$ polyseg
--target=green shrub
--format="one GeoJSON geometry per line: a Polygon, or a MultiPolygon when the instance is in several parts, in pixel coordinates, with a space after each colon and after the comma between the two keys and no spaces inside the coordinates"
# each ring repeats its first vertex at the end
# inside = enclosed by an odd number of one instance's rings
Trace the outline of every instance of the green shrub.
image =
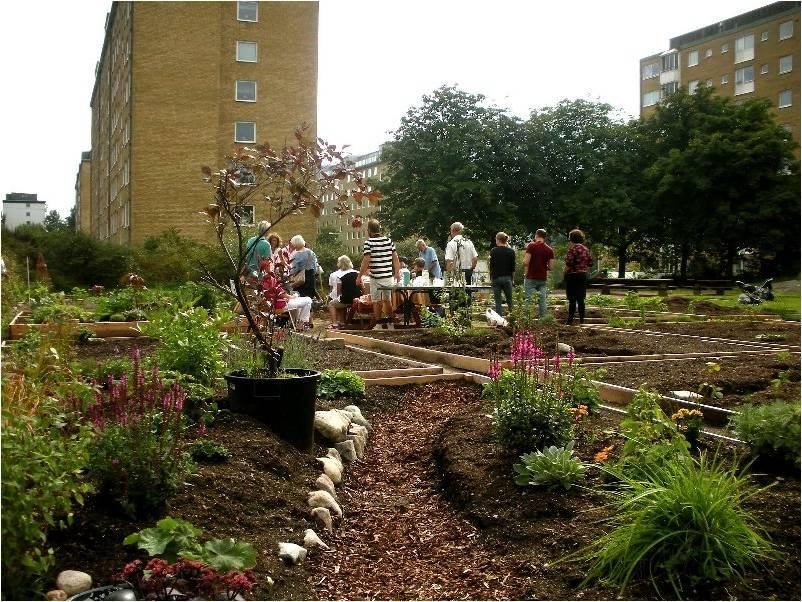
{"type": "Polygon", "coordinates": [[[334,399],[339,397],[358,398],[364,396],[365,390],[364,380],[357,374],[349,370],[324,370],[321,375],[318,385],[318,397],[322,399],[334,399]]]}
{"type": "Polygon", "coordinates": [[[759,561],[772,555],[770,544],[758,530],[755,519],[743,508],[744,502],[760,491],[750,484],[748,478],[734,467],[728,468],[719,459],[710,460],[703,454],[697,462],[689,459],[671,461],[645,466],[637,475],[613,470],[612,474],[619,482],[620,489],[611,493],[614,512],[610,521],[612,530],[586,549],[568,558],[593,561],[585,582],[597,578],[623,591],[633,578],[649,578],[661,597],[666,597],[660,588],[668,583],[673,591],[672,597],[681,598],[686,587],[734,579],[759,561]]]}
{"type": "Polygon", "coordinates": [[[2,585],[3,599],[37,599],[29,597],[39,592],[49,569],[54,565],[54,550],[48,545],[47,534],[50,529],[64,526],[72,521],[74,507],[83,503],[83,496],[91,490],[81,473],[88,460],[90,447],[93,443],[90,428],[79,426],[66,430],[70,418],[51,400],[44,400],[34,415],[10,413],[4,385],[2,424],[2,585]]]}
{"type": "Polygon", "coordinates": [[[287,331],[279,343],[283,349],[283,355],[281,365],[281,369],[297,369],[314,370],[320,364],[320,344],[318,338],[314,338],[302,335],[291,331],[287,331]]]}
{"type": "Polygon", "coordinates": [[[731,419],[731,426],[739,438],[747,442],[752,455],[762,460],[779,463],[800,468],[800,402],[777,401],[771,404],[761,405],[745,405],[740,407],[740,412],[731,419]]]}
{"type": "Polygon", "coordinates": [[[602,381],[607,372],[604,368],[592,370],[579,366],[575,368],[574,377],[574,381],[571,389],[573,406],[578,407],[581,405],[585,405],[592,416],[598,414],[602,399],[601,395],[597,387],[592,381],[602,381]]]}
{"type": "Polygon", "coordinates": [[[152,318],[142,329],[145,334],[160,339],[160,344],[156,352],[156,358],[161,368],[191,375],[200,383],[210,386],[220,375],[223,368],[222,357],[223,341],[219,333],[221,319],[215,318],[210,319],[205,309],[198,308],[176,313],[161,313],[152,318]]]}
{"type": "Polygon", "coordinates": [[[209,439],[200,439],[189,445],[188,450],[193,459],[197,461],[218,462],[224,461],[230,457],[230,453],[225,446],[209,439]]]}
{"type": "Polygon", "coordinates": [[[520,456],[523,462],[513,466],[516,485],[546,486],[550,491],[560,486],[567,490],[574,484],[583,478],[586,468],[582,461],[573,455],[574,442],[572,441],[563,447],[551,446],[542,450],[520,456]]]}

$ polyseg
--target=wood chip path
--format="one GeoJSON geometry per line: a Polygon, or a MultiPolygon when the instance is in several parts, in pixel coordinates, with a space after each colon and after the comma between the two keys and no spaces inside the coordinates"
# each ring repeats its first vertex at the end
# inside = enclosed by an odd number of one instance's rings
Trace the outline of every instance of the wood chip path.
{"type": "Polygon", "coordinates": [[[432,454],[433,444],[448,418],[460,412],[465,404],[476,403],[476,391],[461,385],[436,384],[407,394],[396,412],[375,416],[365,460],[349,468],[344,487],[337,492],[346,517],[334,533],[323,538],[333,549],[306,561],[319,599],[516,599],[527,591],[528,574],[537,570],[499,557],[481,541],[477,529],[465,520],[440,494],[432,454]]]}

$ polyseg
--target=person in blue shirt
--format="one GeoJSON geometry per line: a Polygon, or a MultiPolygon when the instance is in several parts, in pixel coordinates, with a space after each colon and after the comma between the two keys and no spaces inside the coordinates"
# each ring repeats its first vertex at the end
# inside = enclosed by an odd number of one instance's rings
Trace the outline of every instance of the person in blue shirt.
{"type": "Polygon", "coordinates": [[[425,261],[424,270],[429,272],[431,278],[442,278],[442,273],[438,258],[434,249],[426,244],[423,239],[419,239],[416,244],[419,251],[419,257],[425,261]]]}
{"type": "Polygon", "coordinates": [[[261,270],[261,265],[263,261],[272,259],[272,252],[269,244],[265,238],[271,226],[270,222],[266,221],[261,221],[257,226],[257,235],[248,239],[245,246],[248,271],[251,275],[256,276],[261,270]]]}

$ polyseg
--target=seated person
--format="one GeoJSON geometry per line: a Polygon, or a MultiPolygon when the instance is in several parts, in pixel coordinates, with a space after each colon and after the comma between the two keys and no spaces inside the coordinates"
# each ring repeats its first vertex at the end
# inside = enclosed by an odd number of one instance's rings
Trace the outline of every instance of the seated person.
{"type": "Polygon", "coordinates": [[[267,302],[273,304],[275,313],[280,313],[283,309],[288,312],[297,310],[296,330],[312,329],[313,325],[311,319],[312,299],[309,297],[301,296],[296,293],[291,295],[287,293],[279,279],[274,276],[271,272],[267,272],[263,277],[262,282],[262,294],[267,302]]]}
{"type": "Polygon", "coordinates": [[[362,294],[358,272],[354,270],[352,262],[348,256],[343,255],[338,258],[337,264],[338,270],[332,273],[329,280],[330,289],[329,298],[329,310],[332,322],[330,329],[335,329],[345,324],[345,311],[352,304],[353,300],[362,294]]]}

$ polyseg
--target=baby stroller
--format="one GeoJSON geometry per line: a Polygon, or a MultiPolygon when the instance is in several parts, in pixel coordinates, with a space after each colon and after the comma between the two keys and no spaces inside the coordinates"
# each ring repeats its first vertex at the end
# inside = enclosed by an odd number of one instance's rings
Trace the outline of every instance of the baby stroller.
{"type": "Polygon", "coordinates": [[[736,281],[736,283],[743,292],[738,296],[738,302],[745,305],[756,304],[760,304],[766,301],[771,301],[775,299],[772,290],[772,286],[773,278],[769,278],[758,287],[754,285],[745,283],[741,281],[736,281]]]}

